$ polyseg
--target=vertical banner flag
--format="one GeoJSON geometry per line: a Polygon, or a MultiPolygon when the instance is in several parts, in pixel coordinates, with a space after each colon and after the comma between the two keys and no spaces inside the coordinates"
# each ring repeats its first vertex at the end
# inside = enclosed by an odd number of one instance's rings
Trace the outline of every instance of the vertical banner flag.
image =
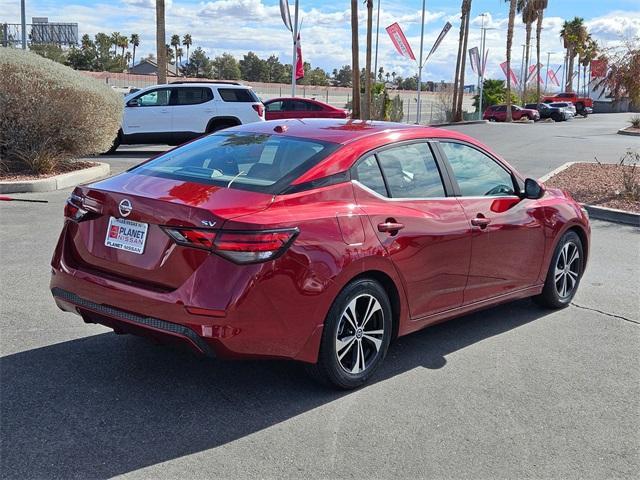
{"type": "Polygon", "coordinates": [[[301,43],[301,38],[299,33],[296,44],[297,51],[296,76],[296,81],[304,77],[304,65],[302,56],[301,43]]]}
{"type": "Polygon", "coordinates": [[[479,75],[480,75],[480,70],[481,68],[480,63],[479,52],[478,47],[474,47],[470,49],[469,48],[469,53],[470,65],[472,69],[473,72],[479,75]]]}
{"type": "Polygon", "coordinates": [[[502,63],[501,62],[500,66],[505,76],[506,77],[510,76],[511,84],[515,85],[519,84],[518,80],[515,74],[512,69],[509,69],[509,72],[507,72],[507,63],[506,61],[502,63]]]}
{"type": "Polygon", "coordinates": [[[396,49],[400,55],[415,60],[415,56],[401,28],[397,22],[396,22],[386,28],[386,32],[387,31],[396,49]]]}
{"type": "Polygon", "coordinates": [[[425,63],[436,50],[452,26],[449,22],[447,22],[440,33],[433,45],[425,60],[425,63]]]}
{"type": "Polygon", "coordinates": [[[550,82],[555,85],[559,87],[560,85],[560,83],[557,77],[555,72],[552,69],[548,69],[547,72],[547,77],[550,82]]]}
{"type": "Polygon", "coordinates": [[[293,31],[290,13],[289,7],[288,0],[280,0],[280,10],[282,19],[286,27],[289,31],[293,31]]]}
{"type": "Polygon", "coordinates": [[[529,67],[528,72],[527,83],[533,80],[535,73],[536,75],[536,70],[537,70],[538,83],[542,84],[544,83],[540,74],[541,70],[544,66],[542,64],[538,64],[536,69],[536,65],[535,64],[530,66],[529,67]]]}
{"type": "Polygon", "coordinates": [[[590,64],[591,74],[591,79],[598,78],[602,78],[606,76],[607,68],[607,64],[606,60],[600,59],[598,60],[592,60],[590,64]]]}

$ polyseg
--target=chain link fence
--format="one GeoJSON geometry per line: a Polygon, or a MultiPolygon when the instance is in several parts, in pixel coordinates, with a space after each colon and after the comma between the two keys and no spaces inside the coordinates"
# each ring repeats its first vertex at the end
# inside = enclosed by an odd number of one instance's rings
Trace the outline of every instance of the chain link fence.
{"type": "MultiPolygon", "coordinates": [[[[448,114],[452,100],[450,92],[445,90],[441,92],[421,92],[421,124],[427,124],[440,123],[448,121],[448,114]]],[[[325,102],[339,108],[347,108],[351,100],[351,89],[344,87],[297,85],[296,95],[303,98],[311,98],[325,102]]],[[[148,86],[155,85],[157,81],[155,75],[140,75],[125,73],[103,72],[81,72],[84,74],[103,81],[112,87],[120,89],[125,92],[132,88],[144,88],[148,86]]],[[[241,83],[252,87],[258,96],[264,101],[274,98],[291,96],[291,86],[287,84],[278,84],[241,81],[241,83]]],[[[389,97],[394,98],[397,94],[402,101],[403,114],[402,123],[416,123],[418,107],[416,91],[395,90],[389,92],[389,97]]],[[[465,94],[463,98],[463,109],[465,113],[465,119],[475,117],[472,94],[465,94]]],[[[178,77],[170,77],[167,81],[197,81],[203,79],[178,77]]]]}

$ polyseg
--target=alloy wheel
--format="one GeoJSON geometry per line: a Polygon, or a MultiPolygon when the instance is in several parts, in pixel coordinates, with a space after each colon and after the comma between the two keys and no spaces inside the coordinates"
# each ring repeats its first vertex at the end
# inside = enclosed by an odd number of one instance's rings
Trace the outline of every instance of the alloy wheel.
{"type": "Polygon", "coordinates": [[[580,273],[580,254],[578,246],[572,242],[567,242],[563,247],[558,257],[555,268],[554,277],[554,281],[557,293],[562,298],[567,298],[573,293],[578,281],[580,273]]]}
{"type": "Polygon", "coordinates": [[[384,336],[384,313],[380,302],[373,296],[369,294],[362,294],[351,300],[341,315],[336,332],[336,354],[338,362],[344,371],[351,374],[360,374],[373,364],[380,352],[384,336]]]}

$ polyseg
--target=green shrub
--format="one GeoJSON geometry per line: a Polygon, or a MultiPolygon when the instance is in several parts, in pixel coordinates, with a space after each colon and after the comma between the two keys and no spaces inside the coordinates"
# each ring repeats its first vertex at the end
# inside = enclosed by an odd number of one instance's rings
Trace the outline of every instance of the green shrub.
{"type": "Polygon", "coordinates": [[[12,48],[0,48],[0,169],[15,172],[47,173],[55,171],[75,157],[100,153],[108,150],[117,134],[121,121],[123,109],[123,97],[109,87],[97,80],[87,77],[72,69],[35,54],[12,48]]]}

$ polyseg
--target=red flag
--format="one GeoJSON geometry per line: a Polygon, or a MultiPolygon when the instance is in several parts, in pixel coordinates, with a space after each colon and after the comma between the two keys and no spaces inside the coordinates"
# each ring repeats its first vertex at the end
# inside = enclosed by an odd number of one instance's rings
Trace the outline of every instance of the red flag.
{"type": "Polygon", "coordinates": [[[518,80],[515,74],[512,69],[509,69],[509,73],[507,73],[507,63],[506,61],[502,63],[501,62],[500,66],[505,76],[509,75],[511,80],[511,84],[515,85],[519,84],[518,80]]]}
{"type": "Polygon", "coordinates": [[[394,23],[386,28],[387,31],[396,49],[400,55],[415,60],[415,56],[401,28],[398,23],[394,23]]]}
{"type": "MultiPolygon", "coordinates": [[[[536,65],[534,64],[528,67],[530,68],[528,69],[529,73],[527,78],[527,82],[531,82],[533,79],[536,73],[536,65]]],[[[542,84],[544,83],[541,77],[540,73],[543,66],[542,64],[538,64],[537,69],[537,73],[538,81],[541,85],[542,84]]]]}
{"type": "Polygon", "coordinates": [[[297,53],[296,72],[296,80],[304,78],[304,65],[302,55],[301,45],[300,34],[298,34],[298,38],[296,44],[297,53]]]}
{"type": "Polygon", "coordinates": [[[607,61],[603,59],[597,60],[591,60],[590,66],[591,78],[601,78],[606,76],[607,70],[607,61]]]}
{"type": "Polygon", "coordinates": [[[560,86],[560,84],[555,73],[552,69],[548,69],[547,72],[547,77],[549,81],[550,81],[557,86],[560,86]]]}

